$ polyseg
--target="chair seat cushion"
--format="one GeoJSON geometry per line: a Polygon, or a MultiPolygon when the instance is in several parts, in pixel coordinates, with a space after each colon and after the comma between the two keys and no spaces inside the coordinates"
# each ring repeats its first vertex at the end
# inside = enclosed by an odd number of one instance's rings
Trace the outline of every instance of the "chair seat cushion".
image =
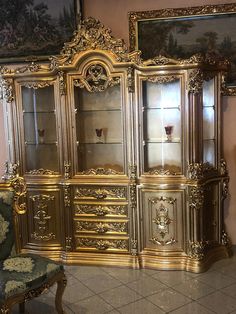
{"type": "Polygon", "coordinates": [[[0,303],[12,296],[26,292],[29,290],[38,288],[57,273],[63,270],[63,266],[62,265],[51,260],[37,255],[31,254],[21,254],[13,257],[10,257],[0,262],[0,303]]]}

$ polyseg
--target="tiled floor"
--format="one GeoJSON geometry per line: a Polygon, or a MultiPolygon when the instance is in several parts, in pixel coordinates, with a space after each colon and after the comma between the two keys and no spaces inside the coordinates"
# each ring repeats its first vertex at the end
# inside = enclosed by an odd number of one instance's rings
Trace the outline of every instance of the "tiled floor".
{"type": "MultiPolygon", "coordinates": [[[[157,314],[162,313],[185,314],[204,314],[217,313],[222,314],[229,313],[236,314],[236,254],[232,258],[219,261],[214,264],[209,271],[201,274],[194,274],[182,271],[132,270],[128,269],[101,267],[73,266],[65,266],[68,283],[64,296],[64,306],[67,314],[77,313],[80,314],[100,314],[104,313],[115,314],[157,314]]],[[[49,292],[36,299],[29,302],[26,307],[29,313],[36,314],[55,314],[54,305],[55,286],[49,292]]],[[[15,309],[14,314],[18,312],[15,309]]]]}

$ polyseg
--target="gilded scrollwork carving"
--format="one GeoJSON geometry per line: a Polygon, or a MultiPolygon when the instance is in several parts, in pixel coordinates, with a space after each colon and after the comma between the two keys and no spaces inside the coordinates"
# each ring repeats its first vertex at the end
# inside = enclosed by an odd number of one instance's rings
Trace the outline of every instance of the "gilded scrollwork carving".
{"type": "Polygon", "coordinates": [[[201,241],[199,242],[190,242],[189,249],[189,257],[193,259],[200,260],[202,260],[204,257],[205,252],[207,244],[201,241]]]}
{"type": "Polygon", "coordinates": [[[137,21],[145,19],[164,18],[178,17],[189,16],[199,16],[209,14],[213,14],[231,12],[236,12],[236,6],[234,2],[229,4],[213,5],[197,6],[193,7],[177,8],[170,8],[158,10],[143,11],[133,12],[129,12],[129,35],[130,49],[131,51],[135,49],[137,44],[136,25],[137,21]]]}
{"type": "Polygon", "coordinates": [[[77,221],[76,225],[78,231],[86,232],[87,231],[91,231],[95,232],[99,234],[112,233],[127,233],[127,223],[125,222],[105,222],[77,221]]]}
{"type": "Polygon", "coordinates": [[[64,176],[65,180],[66,180],[70,179],[71,175],[70,176],[71,170],[71,164],[69,162],[65,162],[64,165],[64,176]]]}
{"type": "Polygon", "coordinates": [[[107,28],[99,21],[93,18],[89,17],[81,22],[78,31],[74,31],[74,36],[71,42],[67,42],[64,46],[60,53],[60,56],[52,57],[51,60],[51,67],[57,67],[59,63],[61,65],[66,65],[71,64],[76,53],[77,53],[91,49],[92,50],[96,49],[109,51],[113,54],[117,61],[122,61],[139,60],[139,52],[129,53],[127,47],[122,39],[118,39],[114,38],[111,34],[111,29],[107,28]]]}
{"type": "Polygon", "coordinates": [[[222,185],[222,200],[224,200],[228,197],[229,193],[229,180],[227,179],[225,180],[223,180],[222,185]]]}
{"type": "Polygon", "coordinates": [[[132,256],[136,256],[138,253],[138,241],[135,239],[131,239],[131,254],[132,256]]]}
{"type": "Polygon", "coordinates": [[[227,247],[231,246],[231,242],[226,231],[224,230],[223,229],[221,236],[221,241],[222,245],[227,246],[227,247]]]}
{"type": "Polygon", "coordinates": [[[149,170],[148,173],[148,174],[153,175],[162,175],[160,176],[167,175],[171,175],[176,176],[178,173],[169,169],[160,168],[156,168],[156,169],[149,170]]]}
{"type": "Polygon", "coordinates": [[[130,186],[129,184],[130,203],[130,205],[131,209],[135,210],[137,206],[137,166],[135,165],[130,165],[129,168],[130,186]]]}
{"type": "Polygon", "coordinates": [[[66,95],[67,90],[66,86],[67,88],[66,83],[66,77],[65,72],[61,71],[58,72],[59,81],[59,85],[60,95],[63,96],[61,95],[66,95]]]}
{"type": "Polygon", "coordinates": [[[58,173],[52,170],[40,168],[41,169],[34,169],[27,172],[26,173],[26,174],[35,175],[55,175],[58,173]]]}
{"type": "Polygon", "coordinates": [[[77,245],[82,248],[94,248],[98,250],[104,251],[109,249],[124,250],[128,251],[128,244],[127,240],[122,240],[100,239],[95,239],[81,238],[77,238],[77,245]]]}
{"type": "Polygon", "coordinates": [[[44,80],[46,81],[34,81],[24,82],[23,81],[22,86],[29,88],[30,88],[36,89],[43,88],[47,87],[53,84],[53,81],[48,81],[44,80]]]}
{"type": "Polygon", "coordinates": [[[127,216],[127,206],[123,205],[109,205],[103,206],[105,205],[94,205],[76,204],[75,207],[75,214],[80,214],[78,215],[85,214],[93,214],[100,217],[110,215],[118,215],[127,216]]]}
{"type": "Polygon", "coordinates": [[[2,177],[3,180],[10,180],[15,178],[19,176],[19,162],[15,163],[11,163],[7,161],[5,163],[5,168],[4,175],[2,177]]]}
{"type": "Polygon", "coordinates": [[[4,100],[8,103],[12,103],[10,102],[14,101],[14,87],[13,80],[11,79],[1,79],[0,83],[1,89],[2,99],[6,99],[4,100]]]}
{"type": "Polygon", "coordinates": [[[127,81],[128,89],[129,93],[134,93],[135,86],[134,77],[134,68],[135,67],[131,66],[129,68],[128,66],[127,73],[127,81]]]}
{"type": "Polygon", "coordinates": [[[166,240],[161,240],[155,237],[154,237],[149,240],[155,244],[163,246],[168,245],[172,245],[176,243],[177,242],[176,239],[172,238],[169,239],[165,241],[166,240]]]}
{"type": "Polygon", "coordinates": [[[67,252],[72,250],[72,237],[66,237],[66,250],[67,252]]]}
{"type": "Polygon", "coordinates": [[[147,80],[146,81],[155,83],[162,84],[173,82],[178,80],[180,78],[176,75],[158,76],[154,75],[152,76],[144,77],[143,80],[147,80]]]}
{"type": "Polygon", "coordinates": [[[55,239],[55,235],[53,232],[49,232],[49,222],[52,218],[52,216],[48,214],[49,208],[49,203],[55,199],[55,196],[39,194],[38,195],[34,195],[29,197],[33,204],[34,211],[35,213],[33,217],[34,218],[35,230],[31,235],[32,237],[33,238],[37,240],[48,241],[52,239],[55,239]]]}
{"type": "Polygon", "coordinates": [[[159,197],[153,197],[148,200],[149,202],[149,208],[151,212],[155,211],[155,215],[154,217],[154,212],[151,221],[151,223],[155,225],[155,228],[152,228],[150,241],[158,245],[171,245],[177,242],[177,240],[172,236],[170,236],[169,225],[175,221],[170,217],[169,212],[169,207],[164,205],[165,203],[168,204],[172,205],[172,207],[173,213],[176,209],[176,199],[172,197],[169,197],[161,196],[159,197]],[[169,239],[165,239],[167,234],[168,236],[169,234],[169,239]],[[161,239],[159,237],[160,235],[161,239]]]}
{"type": "Polygon", "coordinates": [[[71,205],[71,199],[70,186],[65,184],[63,187],[64,191],[64,203],[65,207],[70,207],[71,205]]]}
{"type": "Polygon", "coordinates": [[[122,199],[126,198],[126,188],[119,188],[115,187],[117,188],[99,188],[95,189],[89,188],[78,188],[76,191],[74,200],[81,198],[88,197],[96,198],[96,199],[115,198],[122,199]]]}
{"type": "Polygon", "coordinates": [[[220,174],[223,176],[227,176],[228,174],[227,164],[225,160],[222,158],[220,161],[220,174]]]}
{"type": "Polygon", "coordinates": [[[201,92],[203,84],[204,79],[204,75],[202,70],[200,69],[195,69],[191,71],[189,76],[188,87],[189,92],[194,93],[192,94],[196,94],[200,92],[201,92]]]}
{"type": "Polygon", "coordinates": [[[189,207],[192,209],[199,210],[203,207],[204,199],[204,188],[201,186],[193,186],[195,187],[190,187],[189,194],[189,207]]]}
{"type": "Polygon", "coordinates": [[[218,174],[217,169],[212,166],[211,164],[207,163],[191,163],[193,164],[189,164],[188,167],[189,178],[195,180],[199,180],[204,178],[204,177],[216,175],[218,174]]]}
{"type": "Polygon", "coordinates": [[[74,85],[79,87],[81,88],[85,88],[90,92],[102,92],[107,89],[107,88],[112,86],[119,85],[120,83],[120,77],[113,77],[108,75],[106,69],[100,64],[96,63],[94,64],[93,64],[87,69],[85,77],[82,78],[77,80],[74,80],[74,85]]]}
{"type": "Polygon", "coordinates": [[[25,180],[21,177],[18,176],[11,179],[10,183],[14,190],[14,208],[17,214],[25,214],[26,210],[26,184],[25,180]]]}
{"type": "Polygon", "coordinates": [[[101,167],[94,169],[92,168],[85,171],[79,172],[79,174],[88,175],[115,175],[120,174],[122,173],[115,170],[108,168],[110,169],[100,168],[101,167]]]}

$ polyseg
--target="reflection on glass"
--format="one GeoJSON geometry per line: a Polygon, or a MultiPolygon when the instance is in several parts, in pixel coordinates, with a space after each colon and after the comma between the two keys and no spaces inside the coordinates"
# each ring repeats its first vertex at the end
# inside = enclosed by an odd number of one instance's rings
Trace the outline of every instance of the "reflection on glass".
{"type": "Polygon", "coordinates": [[[148,81],[143,82],[143,141],[145,145],[143,152],[144,156],[144,172],[154,171],[154,169],[177,173],[181,173],[182,165],[181,135],[182,133],[181,110],[181,92],[180,79],[172,82],[163,83],[147,82],[148,81]]]}
{"type": "Polygon", "coordinates": [[[26,154],[26,170],[27,172],[38,169],[46,169],[58,172],[59,168],[58,161],[58,155],[57,140],[55,107],[54,98],[54,90],[53,86],[47,86],[49,87],[35,89],[33,88],[22,87],[22,101],[23,109],[24,131],[24,135],[26,146],[25,152],[26,154]]]}
{"type": "Polygon", "coordinates": [[[78,171],[81,172],[99,168],[110,169],[120,172],[124,172],[124,161],[123,134],[123,122],[121,110],[121,96],[120,85],[110,87],[99,93],[92,93],[78,87],[74,87],[76,116],[76,131],[78,146],[78,171]]]}
{"type": "Polygon", "coordinates": [[[210,79],[212,80],[206,81],[203,84],[203,143],[203,160],[205,163],[207,162],[213,165],[214,167],[215,163],[215,109],[215,105],[214,101],[215,97],[214,92],[214,79],[210,79]]]}

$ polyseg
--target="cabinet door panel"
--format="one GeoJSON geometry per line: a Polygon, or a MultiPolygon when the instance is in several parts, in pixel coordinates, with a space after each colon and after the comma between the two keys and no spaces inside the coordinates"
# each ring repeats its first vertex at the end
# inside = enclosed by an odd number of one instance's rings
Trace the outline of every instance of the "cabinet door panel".
{"type": "Polygon", "coordinates": [[[53,187],[45,189],[45,188],[35,190],[35,189],[28,188],[27,203],[27,222],[28,234],[25,245],[30,246],[39,247],[39,249],[46,247],[61,248],[64,242],[63,227],[62,222],[64,221],[63,216],[63,209],[61,199],[61,193],[60,189],[53,187]]]}
{"type": "Polygon", "coordinates": [[[142,206],[142,218],[141,216],[143,234],[142,241],[142,251],[153,249],[158,251],[163,250],[167,251],[176,250],[184,251],[184,225],[183,221],[184,199],[183,191],[179,190],[164,190],[144,189],[141,190],[142,206]]]}

